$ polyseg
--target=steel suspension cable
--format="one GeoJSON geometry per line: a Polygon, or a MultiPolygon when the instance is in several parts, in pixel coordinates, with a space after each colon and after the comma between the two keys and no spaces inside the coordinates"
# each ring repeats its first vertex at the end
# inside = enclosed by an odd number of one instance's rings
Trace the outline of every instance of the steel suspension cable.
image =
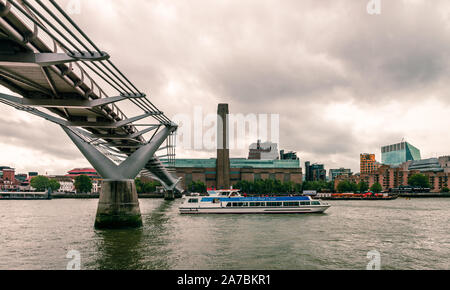
{"type": "MultiPolygon", "coordinates": [[[[50,1],[53,5],[71,24],[97,51],[97,52],[102,53],[98,47],[95,44],[81,29],[71,18],[54,0],[50,0],[50,1]]],[[[107,62],[136,90],[136,93],[141,94],[139,90],[109,59],[107,62]]],[[[152,103],[146,98],[144,98],[144,99],[147,104],[147,106],[143,106],[149,108],[154,108],[149,110],[159,111],[156,106],[152,103]]],[[[171,122],[169,121],[171,120],[164,115],[161,115],[162,119],[167,122],[171,122]]],[[[126,87],[132,91],[122,80],[120,80],[126,87]]],[[[102,62],[101,63],[112,73],[110,69],[102,62]]],[[[139,99],[138,103],[140,103],[142,107],[143,105],[139,99]]],[[[117,74],[116,76],[113,72],[113,74],[118,80],[117,74]]],[[[42,2],[39,0],[35,0],[39,2],[37,3],[42,2]]]]}

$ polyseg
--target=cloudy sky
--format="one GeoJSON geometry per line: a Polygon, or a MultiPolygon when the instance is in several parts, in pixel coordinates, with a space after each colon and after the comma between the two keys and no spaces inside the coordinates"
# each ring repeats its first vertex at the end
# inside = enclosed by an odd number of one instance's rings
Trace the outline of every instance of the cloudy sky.
{"type": "MultiPolygon", "coordinates": [[[[359,173],[359,154],[363,152],[377,153],[377,160],[381,160],[380,146],[406,140],[421,149],[423,158],[450,154],[450,136],[448,128],[450,121],[450,4],[449,0],[381,0],[381,15],[369,15],[366,10],[367,0],[160,0],[81,0],[81,13],[72,17],[100,47],[112,55],[112,59],[170,118],[181,113],[192,115],[199,106],[204,114],[216,112],[218,103],[229,103],[232,113],[255,114],[264,113],[280,115],[280,148],[299,152],[300,160],[325,163],[327,168],[348,167],[359,173]]],[[[39,173],[62,174],[74,167],[90,166],[61,130],[55,125],[0,104],[0,164],[14,166],[20,173],[38,169],[39,173]]],[[[214,157],[214,151],[178,149],[178,157],[214,157]]],[[[246,150],[233,150],[232,157],[246,157],[246,150]]]]}

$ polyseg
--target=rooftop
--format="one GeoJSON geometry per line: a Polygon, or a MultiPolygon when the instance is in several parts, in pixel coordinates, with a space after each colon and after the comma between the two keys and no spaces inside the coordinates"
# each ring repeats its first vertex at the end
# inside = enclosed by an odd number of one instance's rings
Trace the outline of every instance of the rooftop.
{"type": "Polygon", "coordinates": [[[68,172],[68,173],[72,173],[85,172],[96,173],[96,170],[92,168],[75,168],[77,169],[73,169],[69,171],[68,172]]]}

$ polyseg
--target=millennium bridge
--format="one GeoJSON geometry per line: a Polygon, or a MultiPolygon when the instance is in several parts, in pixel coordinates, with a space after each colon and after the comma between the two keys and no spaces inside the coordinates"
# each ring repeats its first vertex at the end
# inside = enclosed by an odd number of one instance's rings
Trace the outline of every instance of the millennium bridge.
{"type": "Polygon", "coordinates": [[[178,127],[152,103],[145,93],[138,89],[112,61],[110,55],[99,48],[62,8],[56,1],[0,0],[0,84],[13,93],[0,95],[0,102],[18,110],[40,117],[60,126],[103,179],[95,224],[96,228],[140,227],[142,221],[134,179],[139,174],[159,180],[167,190],[166,198],[173,198],[174,190],[181,190],[178,185],[178,180],[171,169],[161,162],[160,158],[164,157],[170,166],[175,157],[175,133],[178,127]],[[123,111],[131,106],[135,115],[127,116],[123,111]]]}

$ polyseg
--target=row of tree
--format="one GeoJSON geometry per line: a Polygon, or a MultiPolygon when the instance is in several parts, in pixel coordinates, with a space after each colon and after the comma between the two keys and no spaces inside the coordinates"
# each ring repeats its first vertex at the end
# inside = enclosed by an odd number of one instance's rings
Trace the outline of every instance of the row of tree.
{"type": "MultiPolygon", "coordinates": [[[[41,192],[50,189],[54,192],[59,190],[61,186],[59,182],[54,179],[50,179],[44,176],[35,176],[30,181],[30,186],[37,190],[41,192]]],[[[74,186],[77,192],[82,193],[90,193],[93,187],[92,180],[88,176],[84,175],[80,175],[75,178],[74,182],[74,186]]]]}
{"type": "Polygon", "coordinates": [[[205,193],[207,192],[207,188],[205,184],[203,182],[199,181],[193,181],[188,185],[188,189],[190,192],[201,193],[205,193]]]}
{"type": "MultiPolygon", "coordinates": [[[[59,182],[54,179],[50,179],[44,176],[36,176],[31,179],[30,185],[38,191],[45,191],[50,189],[54,192],[59,190],[61,186],[59,182]]],[[[91,178],[85,175],[80,175],[75,178],[74,182],[74,186],[77,192],[82,193],[91,193],[93,185],[91,178]]],[[[157,187],[162,185],[158,181],[148,182],[144,182],[139,178],[135,178],[136,189],[138,193],[151,193],[156,192],[157,187]]],[[[206,192],[206,186],[204,186],[204,190],[199,191],[201,192],[206,192]]],[[[198,188],[198,184],[196,188],[198,188]]]]}
{"type": "MultiPolygon", "coordinates": [[[[318,181],[307,181],[302,184],[291,182],[282,182],[278,180],[268,179],[264,180],[258,180],[253,182],[244,180],[236,183],[233,187],[240,190],[244,193],[255,194],[261,193],[262,194],[280,194],[287,193],[291,194],[296,193],[301,193],[304,191],[312,190],[318,192],[334,192],[334,182],[318,181]]],[[[206,193],[207,189],[206,185],[200,181],[194,181],[189,184],[188,188],[190,192],[206,193]]],[[[353,185],[341,188],[344,191],[352,191],[354,187],[353,185]]],[[[348,181],[342,184],[347,185],[348,181]]],[[[366,189],[362,190],[368,190],[368,184],[366,189]]]]}
{"type": "Polygon", "coordinates": [[[78,193],[90,193],[92,190],[93,186],[91,178],[85,175],[80,175],[76,177],[74,183],[75,188],[78,193]]]}
{"type": "MultiPolygon", "coordinates": [[[[278,180],[267,179],[265,180],[258,180],[253,182],[247,181],[240,181],[235,184],[233,188],[240,189],[242,192],[251,194],[262,193],[300,193],[304,191],[311,190],[319,192],[335,192],[346,193],[344,192],[364,193],[370,190],[371,192],[378,193],[383,191],[382,185],[379,182],[375,183],[371,186],[366,182],[362,181],[358,183],[347,181],[345,180],[340,182],[335,190],[333,181],[328,182],[324,181],[306,181],[302,184],[298,184],[291,182],[282,182],[278,180]]],[[[408,185],[416,187],[430,188],[430,184],[427,176],[422,174],[413,174],[408,180],[408,185]]],[[[190,192],[206,193],[207,189],[206,185],[200,181],[194,181],[189,184],[188,189],[190,192]]],[[[441,191],[446,192],[450,192],[449,188],[446,187],[441,191]]]]}
{"type": "Polygon", "coordinates": [[[141,194],[142,193],[151,193],[156,192],[157,187],[162,185],[159,182],[155,181],[149,182],[145,182],[141,180],[143,179],[137,178],[136,177],[135,182],[137,193],[141,194]]]}
{"type": "Polygon", "coordinates": [[[239,189],[243,192],[250,193],[301,193],[308,190],[313,190],[317,192],[334,192],[334,182],[318,181],[306,181],[302,183],[295,183],[291,181],[286,182],[282,182],[278,180],[268,179],[265,180],[258,180],[253,182],[244,180],[237,183],[234,187],[239,189]]]}
{"type": "Polygon", "coordinates": [[[429,188],[431,187],[429,180],[427,176],[423,174],[414,174],[408,178],[408,185],[416,187],[429,188]]]}
{"type": "Polygon", "coordinates": [[[61,186],[59,182],[53,179],[50,179],[44,176],[35,176],[37,177],[33,177],[30,181],[30,186],[37,190],[38,192],[42,192],[47,190],[50,189],[53,191],[55,191],[59,190],[61,186]]]}
{"type": "MultiPolygon", "coordinates": [[[[334,192],[334,182],[318,181],[306,181],[302,184],[298,184],[291,182],[282,182],[278,180],[268,179],[264,180],[258,180],[253,182],[247,181],[239,181],[234,187],[246,193],[298,193],[308,190],[313,190],[319,192],[334,192]]],[[[382,187],[380,183],[375,183],[369,188],[369,184],[363,181],[357,183],[344,180],[338,184],[336,190],[341,193],[350,192],[366,192],[369,190],[376,193],[382,192],[382,187]]],[[[53,179],[50,179],[44,176],[38,176],[31,179],[30,185],[38,191],[45,191],[49,189],[53,191],[59,190],[61,186],[59,182],[53,179]]],[[[87,193],[91,192],[93,186],[92,181],[87,175],[80,175],[75,178],[74,186],[77,192],[83,193],[87,193]]],[[[143,182],[140,178],[136,178],[135,182],[138,193],[148,193],[155,192],[157,187],[162,185],[158,181],[148,182],[143,182]]],[[[414,174],[408,178],[408,184],[415,187],[430,188],[431,186],[428,177],[423,174],[414,174]]],[[[207,189],[206,185],[200,181],[194,181],[189,184],[188,189],[191,192],[206,193],[207,189]]],[[[450,192],[450,188],[444,187],[441,192],[450,192]]]]}
{"type": "Polygon", "coordinates": [[[382,185],[379,183],[375,183],[370,187],[369,188],[369,184],[363,181],[359,183],[352,182],[344,180],[340,182],[337,186],[336,190],[341,193],[351,192],[356,193],[364,193],[368,191],[369,190],[375,193],[379,193],[382,192],[382,185]]]}
{"type": "MultiPolygon", "coordinates": [[[[50,179],[44,176],[36,176],[31,179],[30,185],[38,191],[45,191],[50,189],[54,192],[59,190],[61,186],[59,182],[54,179],[50,179]]],[[[82,193],[91,193],[93,185],[91,178],[85,175],[80,175],[75,178],[74,182],[74,186],[77,192],[82,193]]],[[[144,182],[139,178],[135,178],[136,189],[138,193],[151,193],[156,192],[157,187],[162,185],[158,181],[148,182],[144,182]]],[[[206,192],[206,186],[204,186],[204,191],[202,190],[201,192],[206,192]]]]}
{"type": "Polygon", "coordinates": [[[324,181],[320,180],[322,181],[306,181],[301,185],[302,187],[302,191],[313,190],[317,192],[334,192],[334,182],[328,182],[324,181]]]}

